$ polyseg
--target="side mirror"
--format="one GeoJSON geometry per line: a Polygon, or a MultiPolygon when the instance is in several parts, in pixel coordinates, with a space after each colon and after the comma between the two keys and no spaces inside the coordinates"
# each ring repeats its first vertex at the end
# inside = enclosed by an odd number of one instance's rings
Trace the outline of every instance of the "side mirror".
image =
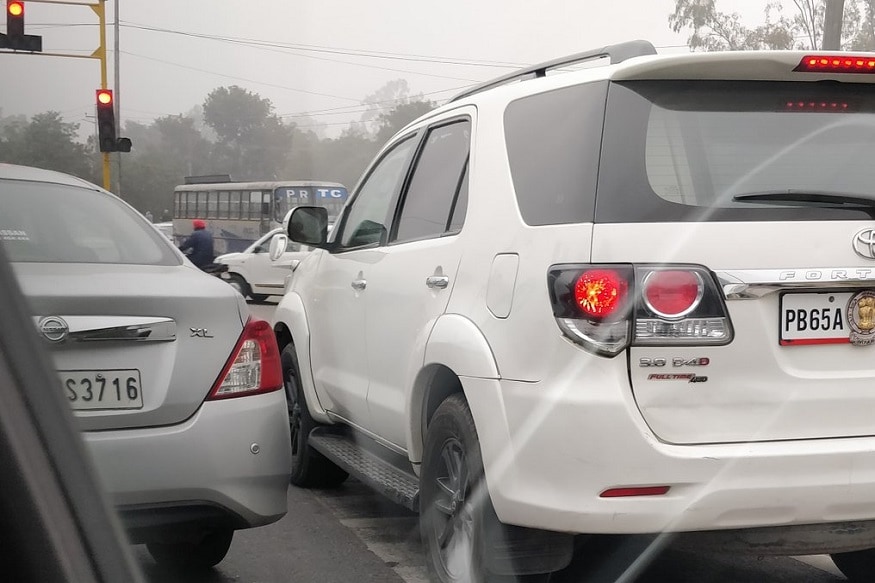
{"type": "Polygon", "coordinates": [[[288,244],[288,238],[286,234],[278,233],[271,238],[269,249],[269,257],[271,261],[278,261],[286,249],[288,244]]]}
{"type": "Polygon", "coordinates": [[[327,209],[320,207],[296,207],[292,212],[289,218],[287,231],[289,238],[296,242],[315,247],[323,248],[326,246],[328,229],[328,214],[327,209]]]}

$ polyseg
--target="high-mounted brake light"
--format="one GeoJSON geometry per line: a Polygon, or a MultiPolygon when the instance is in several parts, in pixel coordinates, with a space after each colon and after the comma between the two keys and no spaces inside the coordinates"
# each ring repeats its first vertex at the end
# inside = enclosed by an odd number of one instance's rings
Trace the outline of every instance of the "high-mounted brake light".
{"type": "Polygon", "coordinates": [[[217,400],[271,392],[281,389],[283,385],[281,359],[275,337],[269,323],[262,320],[249,319],[231,355],[208,395],[207,400],[217,400]]]}
{"type": "Polygon", "coordinates": [[[806,55],[793,71],[800,72],[854,73],[858,74],[863,73],[875,73],[875,59],[870,55],[865,56],[843,55],[839,56],[835,55],[806,55]]]}

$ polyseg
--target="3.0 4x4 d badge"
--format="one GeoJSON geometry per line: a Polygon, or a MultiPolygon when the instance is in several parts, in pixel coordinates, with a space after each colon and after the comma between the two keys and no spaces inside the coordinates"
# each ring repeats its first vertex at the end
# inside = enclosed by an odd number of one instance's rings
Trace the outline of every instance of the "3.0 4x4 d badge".
{"type": "Polygon", "coordinates": [[[863,346],[871,344],[875,341],[875,291],[863,291],[852,297],[848,304],[847,311],[847,316],[849,324],[851,328],[850,339],[851,343],[858,346],[863,346]]]}

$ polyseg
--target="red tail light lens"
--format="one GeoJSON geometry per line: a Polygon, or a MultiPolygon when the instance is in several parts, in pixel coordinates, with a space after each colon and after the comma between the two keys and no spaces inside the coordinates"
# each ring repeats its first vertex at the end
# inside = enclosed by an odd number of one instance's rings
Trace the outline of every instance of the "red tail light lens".
{"type": "Polygon", "coordinates": [[[704,292],[704,285],[701,277],[697,272],[686,270],[661,270],[652,272],[645,277],[643,284],[643,298],[646,305],[654,314],[670,319],[680,318],[694,310],[701,300],[704,292]]]}
{"type": "Polygon", "coordinates": [[[551,267],[548,273],[548,287],[553,315],[564,336],[591,352],[610,357],[618,355],[629,346],[676,346],[723,345],[731,342],[734,334],[721,290],[713,273],[703,266],[678,264],[558,264],[551,267]]]}
{"type": "Polygon", "coordinates": [[[627,281],[618,271],[609,269],[592,269],[584,272],[576,279],[574,290],[574,296],[577,304],[585,314],[597,318],[604,318],[614,313],[625,304],[628,294],[629,287],[627,281]]]}
{"type": "Polygon", "coordinates": [[[269,323],[262,320],[249,319],[231,355],[208,395],[207,400],[224,399],[271,392],[281,389],[283,385],[281,363],[281,359],[275,337],[269,323]]]}
{"type": "Polygon", "coordinates": [[[806,55],[794,70],[798,72],[827,72],[850,73],[875,73],[875,59],[871,56],[835,55],[806,55]]]}

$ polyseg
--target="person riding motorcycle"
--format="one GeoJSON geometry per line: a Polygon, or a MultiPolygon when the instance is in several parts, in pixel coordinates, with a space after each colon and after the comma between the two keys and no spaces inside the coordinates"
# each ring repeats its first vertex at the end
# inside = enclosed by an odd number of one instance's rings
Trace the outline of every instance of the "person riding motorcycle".
{"type": "Polygon", "coordinates": [[[215,256],[214,251],[212,234],[207,230],[205,221],[201,219],[194,219],[192,222],[193,231],[191,235],[185,239],[179,248],[183,253],[187,255],[194,265],[202,269],[213,264],[215,256]]]}

